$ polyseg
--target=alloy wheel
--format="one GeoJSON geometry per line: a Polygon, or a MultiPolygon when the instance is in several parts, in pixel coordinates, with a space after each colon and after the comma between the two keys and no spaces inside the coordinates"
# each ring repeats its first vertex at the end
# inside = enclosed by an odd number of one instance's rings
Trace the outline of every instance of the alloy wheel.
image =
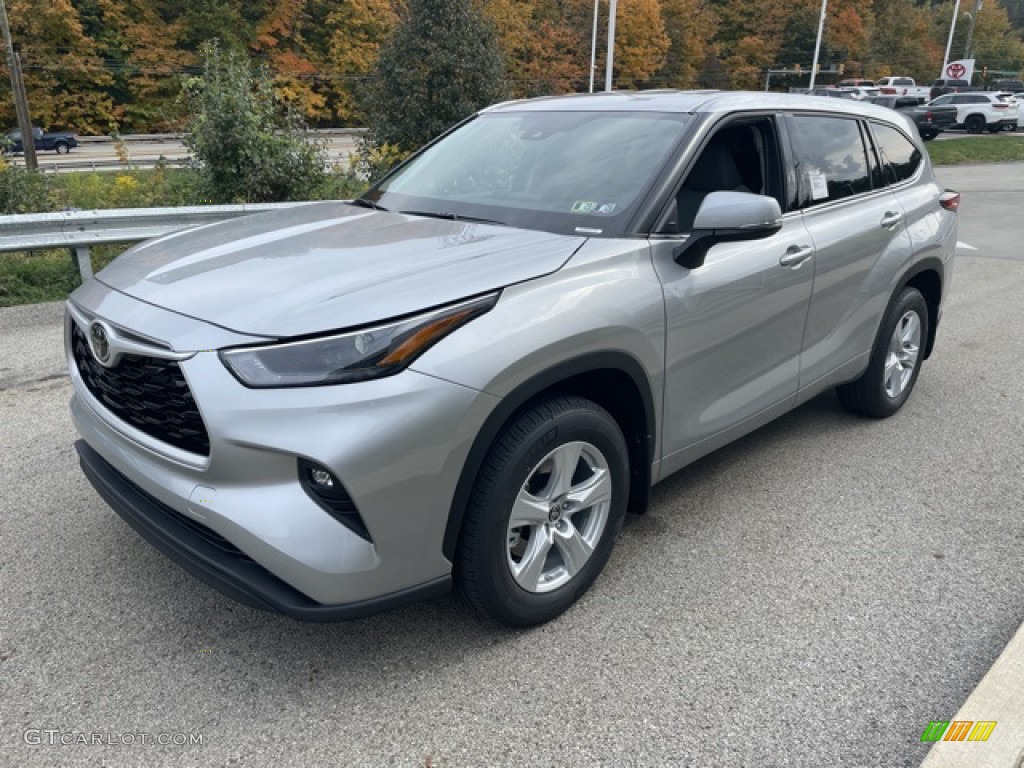
{"type": "Polygon", "coordinates": [[[507,541],[507,561],[514,580],[523,589],[531,593],[550,592],[568,583],[587,563],[601,538],[608,520],[612,494],[612,480],[607,459],[592,443],[576,441],[564,444],[550,452],[531,470],[516,499],[509,519],[507,541]]]}

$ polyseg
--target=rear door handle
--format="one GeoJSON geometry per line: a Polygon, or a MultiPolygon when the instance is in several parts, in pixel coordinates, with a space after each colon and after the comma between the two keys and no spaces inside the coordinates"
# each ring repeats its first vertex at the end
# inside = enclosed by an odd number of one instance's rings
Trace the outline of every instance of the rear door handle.
{"type": "Polygon", "coordinates": [[[779,260],[780,266],[797,268],[813,256],[814,252],[814,248],[810,246],[794,246],[790,247],[784,255],[779,260]]]}
{"type": "Polygon", "coordinates": [[[896,212],[886,212],[881,221],[881,227],[888,229],[893,229],[903,221],[903,214],[896,212]]]}

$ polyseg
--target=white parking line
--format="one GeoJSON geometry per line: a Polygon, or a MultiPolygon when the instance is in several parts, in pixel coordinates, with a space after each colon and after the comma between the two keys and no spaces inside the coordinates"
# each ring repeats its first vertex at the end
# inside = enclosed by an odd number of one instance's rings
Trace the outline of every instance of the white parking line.
{"type": "Polygon", "coordinates": [[[975,251],[979,249],[966,243],[958,241],[956,245],[957,249],[970,250],[975,251]]]}

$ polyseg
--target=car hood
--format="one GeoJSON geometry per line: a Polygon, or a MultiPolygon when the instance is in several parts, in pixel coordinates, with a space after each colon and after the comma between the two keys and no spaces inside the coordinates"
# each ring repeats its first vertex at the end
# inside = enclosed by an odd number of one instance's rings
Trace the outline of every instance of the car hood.
{"type": "Polygon", "coordinates": [[[587,239],[501,226],[374,211],[341,203],[318,203],[230,220],[159,238],[134,247],[96,275],[103,284],[137,299],[241,333],[273,337],[297,336],[370,323],[440,305],[548,274],[559,269],[587,239]]]}

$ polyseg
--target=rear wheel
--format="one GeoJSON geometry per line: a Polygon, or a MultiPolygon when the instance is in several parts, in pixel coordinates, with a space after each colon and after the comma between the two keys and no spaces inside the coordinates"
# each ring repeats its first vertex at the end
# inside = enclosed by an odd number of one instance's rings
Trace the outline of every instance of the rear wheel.
{"type": "Polygon", "coordinates": [[[928,130],[920,131],[921,138],[925,141],[929,141],[934,139],[938,134],[938,132],[928,130]]]}
{"type": "Polygon", "coordinates": [[[916,288],[906,287],[890,304],[883,318],[867,369],[860,379],[837,387],[837,395],[842,405],[855,413],[876,418],[884,418],[895,414],[909,398],[917,379],[929,330],[928,308],[923,296],[916,288]]]}
{"type": "Polygon", "coordinates": [[[970,133],[976,134],[981,133],[985,129],[986,123],[984,117],[981,115],[972,115],[967,118],[965,124],[966,130],[970,133]]]}
{"type": "Polygon", "coordinates": [[[568,609],[596,579],[609,557],[625,514],[629,483],[627,444],[615,420],[600,406],[584,398],[562,396],[538,404],[508,425],[491,449],[478,478],[470,500],[456,558],[457,585],[478,614],[511,626],[528,626],[546,622],[568,609]]]}

